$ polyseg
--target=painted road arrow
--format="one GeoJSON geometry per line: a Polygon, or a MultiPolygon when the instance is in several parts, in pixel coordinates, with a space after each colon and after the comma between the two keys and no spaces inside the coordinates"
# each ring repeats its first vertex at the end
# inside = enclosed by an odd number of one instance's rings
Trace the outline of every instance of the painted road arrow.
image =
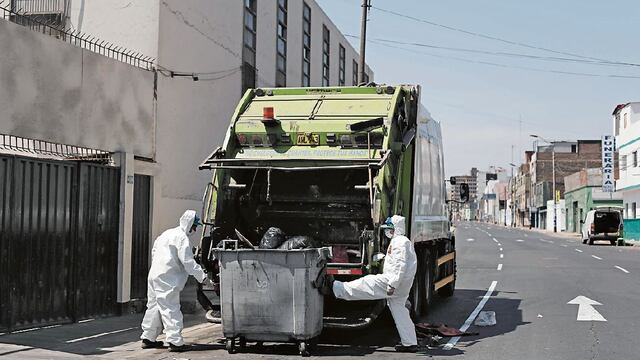
{"type": "Polygon", "coordinates": [[[591,299],[584,296],[577,296],[577,297],[567,303],[567,304],[578,305],[577,321],[608,321],[592,306],[597,305],[603,305],[596,301],[591,299]]]}

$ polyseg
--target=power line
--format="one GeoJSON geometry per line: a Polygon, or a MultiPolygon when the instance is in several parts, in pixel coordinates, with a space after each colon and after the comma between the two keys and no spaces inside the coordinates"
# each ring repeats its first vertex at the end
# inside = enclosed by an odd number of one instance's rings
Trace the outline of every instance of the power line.
{"type": "Polygon", "coordinates": [[[487,65],[497,67],[517,69],[537,72],[552,73],[558,74],[579,76],[592,77],[617,78],[634,79],[640,79],[640,76],[609,74],[600,74],[566,71],[519,66],[478,60],[473,60],[462,58],[429,53],[392,45],[372,39],[371,43],[386,47],[393,48],[422,55],[471,63],[487,65]]]}
{"type": "Polygon", "coordinates": [[[506,39],[480,33],[466,30],[447,25],[441,24],[428,20],[419,18],[409,15],[403,14],[390,10],[372,6],[373,9],[396,16],[442,28],[453,31],[462,33],[473,36],[522,47],[550,52],[552,53],[570,56],[578,58],[618,64],[619,65],[636,66],[640,66],[639,64],[624,62],[613,61],[605,59],[582,55],[570,52],[551,49],[516,41],[508,40],[506,39]]]}
{"type": "Polygon", "coordinates": [[[535,60],[577,63],[592,65],[613,66],[640,66],[640,64],[623,64],[614,62],[578,59],[559,57],[555,57],[541,56],[529,54],[482,50],[480,49],[474,49],[451,47],[429,44],[413,42],[408,42],[386,39],[378,39],[373,39],[374,40],[395,44],[399,44],[406,45],[453,51],[482,54],[487,55],[523,58],[535,60]]]}

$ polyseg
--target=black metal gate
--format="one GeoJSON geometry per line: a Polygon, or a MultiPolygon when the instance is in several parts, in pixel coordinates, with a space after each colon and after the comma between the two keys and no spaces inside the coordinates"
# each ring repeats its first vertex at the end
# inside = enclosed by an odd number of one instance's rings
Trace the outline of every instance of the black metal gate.
{"type": "Polygon", "coordinates": [[[131,299],[142,299],[146,298],[147,290],[147,276],[150,265],[149,256],[149,250],[151,242],[150,225],[150,221],[151,177],[143,175],[136,174],[134,179],[133,228],[131,278],[131,299]]]}
{"type": "Polygon", "coordinates": [[[98,165],[0,155],[0,227],[0,281],[0,329],[11,330],[69,322],[92,315],[113,314],[116,308],[116,287],[119,199],[119,169],[98,165]]]}

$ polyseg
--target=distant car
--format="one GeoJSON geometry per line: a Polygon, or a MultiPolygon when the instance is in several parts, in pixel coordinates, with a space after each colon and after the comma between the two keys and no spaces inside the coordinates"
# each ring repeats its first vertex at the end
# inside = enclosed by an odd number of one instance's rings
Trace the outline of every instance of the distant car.
{"type": "Polygon", "coordinates": [[[582,225],[582,242],[585,244],[593,245],[594,241],[602,240],[609,241],[614,246],[618,238],[622,237],[623,223],[622,213],[620,208],[612,207],[604,207],[591,210],[588,212],[584,221],[581,221],[582,225]]]}

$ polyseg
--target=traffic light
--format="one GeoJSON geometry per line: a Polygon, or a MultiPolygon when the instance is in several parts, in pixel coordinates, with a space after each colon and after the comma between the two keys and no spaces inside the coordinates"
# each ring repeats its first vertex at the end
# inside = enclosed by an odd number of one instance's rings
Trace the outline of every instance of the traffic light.
{"type": "Polygon", "coordinates": [[[466,183],[461,183],[460,186],[460,201],[464,202],[468,202],[469,200],[469,185],[466,183]]]}

